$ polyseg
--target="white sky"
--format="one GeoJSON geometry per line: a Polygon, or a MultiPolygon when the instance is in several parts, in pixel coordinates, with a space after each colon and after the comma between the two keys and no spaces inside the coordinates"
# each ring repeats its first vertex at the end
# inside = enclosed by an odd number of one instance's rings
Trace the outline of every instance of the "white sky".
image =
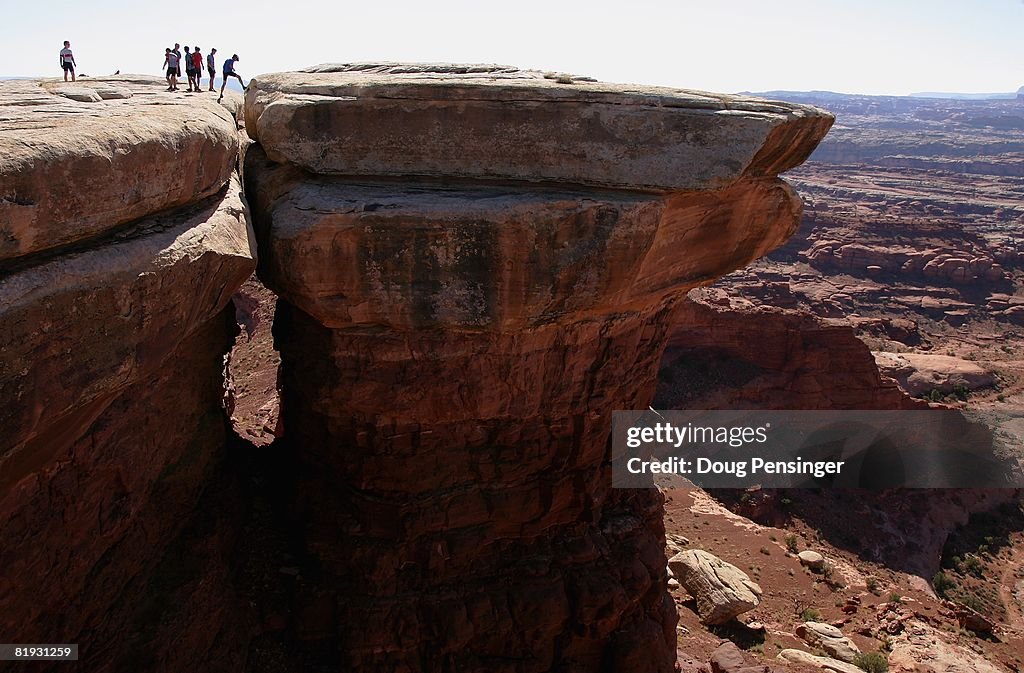
{"type": "Polygon", "coordinates": [[[495,2],[460,0],[366,2],[315,0],[156,2],[113,0],[40,1],[0,0],[0,76],[60,76],[57,55],[64,39],[70,39],[82,74],[101,75],[116,71],[160,74],[164,48],[175,42],[217,48],[219,58],[239,53],[238,72],[245,77],[325,62],[384,60],[482,62],[571,72],[610,81],[648,83],[721,91],[786,89],[898,94],[925,91],[994,92],[1016,90],[1024,81],[1024,0],[859,0],[691,1],[635,0],[631,2],[535,0],[495,2]]]}

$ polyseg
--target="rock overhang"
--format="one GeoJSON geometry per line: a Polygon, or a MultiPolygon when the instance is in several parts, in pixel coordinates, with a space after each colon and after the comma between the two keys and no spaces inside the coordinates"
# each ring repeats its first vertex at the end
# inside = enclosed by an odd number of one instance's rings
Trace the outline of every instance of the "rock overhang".
{"type": "Polygon", "coordinates": [[[722,190],[664,195],[619,191],[597,191],[476,184],[453,187],[351,181],[324,176],[295,178],[292,169],[270,163],[256,147],[247,156],[248,190],[254,195],[255,225],[262,252],[259,273],[268,287],[327,326],[387,325],[400,329],[440,328],[509,331],[596,314],[637,309],[714,279],[770,251],[791,235],[800,210],[800,200],[783,180],[753,179],[722,190]]]}
{"type": "Polygon", "coordinates": [[[773,249],[792,234],[801,209],[799,198],[777,174],[803,161],[832,125],[832,115],[809,106],[662,87],[608,84],[562,74],[486,65],[367,63],[316,66],[302,71],[255,77],[245,100],[246,127],[259,146],[248,154],[248,180],[263,257],[260,276],[276,292],[329,327],[387,325],[399,329],[438,328],[509,331],[606,312],[642,308],[732,271],[773,249]]]}
{"type": "Polygon", "coordinates": [[[245,98],[246,129],[274,161],[294,164],[321,175],[415,176],[556,183],[657,192],[722,188],[745,178],[773,175],[802,163],[832,125],[832,115],[811,106],[663,87],[611,84],[502,66],[385,63],[323,65],[298,72],[263,75],[254,79],[245,98]]]}

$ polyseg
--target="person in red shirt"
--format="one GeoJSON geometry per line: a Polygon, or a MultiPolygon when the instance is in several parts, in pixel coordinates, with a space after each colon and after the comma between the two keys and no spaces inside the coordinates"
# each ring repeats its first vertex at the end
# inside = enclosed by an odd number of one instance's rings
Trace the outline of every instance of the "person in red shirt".
{"type": "Polygon", "coordinates": [[[204,65],[202,56],[200,52],[200,47],[196,46],[189,57],[191,60],[191,68],[194,73],[195,92],[200,91],[200,82],[204,65]]]}

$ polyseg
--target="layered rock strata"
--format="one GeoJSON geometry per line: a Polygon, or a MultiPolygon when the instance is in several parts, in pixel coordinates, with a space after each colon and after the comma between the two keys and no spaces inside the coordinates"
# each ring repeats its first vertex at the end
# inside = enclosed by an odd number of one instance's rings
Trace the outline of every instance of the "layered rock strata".
{"type": "Polygon", "coordinates": [[[226,307],[232,293],[255,268],[254,244],[234,170],[238,146],[233,117],[216,104],[161,93],[160,80],[126,79],[75,86],[32,82],[0,83],[0,257],[9,264],[0,267],[0,420],[5,430],[0,442],[0,559],[0,629],[11,642],[81,642],[90,670],[112,670],[118,639],[125,637],[125,614],[111,609],[115,605],[137,605],[128,587],[140,587],[191,513],[225,444],[225,417],[221,407],[223,358],[236,328],[226,307]]]}
{"type": "Polygon", "coordinates": [[[245,100],[246,125],[257,144],[248,153],[244,172],[261,249],[260,278],[280,296],[274,330],[281,357],[282,420],[286,439],[298,462],[297,508],[306,520],[305,547],[317,562],[330,609],[321,610],[322,637],[336,645],[349,671],[442,671],[673,670],[676,617],[666,587],[661,495],[656,491],[612,491],[607,450],[611,410],[648,405],[675,303],[688,290],[747,263],[786,240],[799,220],[800,201],[776,173],[801,162],[827,130],[832,118],[812,108],[666,89],[609,85],[506,68],[384,65],[328,66],[255,79],[245,100]]]}
{"type": "Polygon", "coordinates": [[[0,268],[12,259],[93,239],[155,212],[195,203],[221,192],[235,167],[239,148],[232,115],[222,106],[165,94],[160,87],[160,80],[145,78],[123,79],[91,79],[73,84],[16,80],[0,82],[0,268]]]}

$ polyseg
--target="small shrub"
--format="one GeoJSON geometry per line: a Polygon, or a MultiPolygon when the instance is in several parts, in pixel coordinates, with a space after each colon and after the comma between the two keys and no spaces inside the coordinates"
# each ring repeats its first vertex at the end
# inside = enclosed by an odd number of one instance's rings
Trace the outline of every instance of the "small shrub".
{"type": "Polygon", "coordinates": [[[872,593],[876,593],[879,587],[879,583],[877,578],[871,577],[866,578],[866,586],[868,590],[872,593]]]}
{"type": "Polygon", "coordinates": [[[982,578],[983,574],[983,564],[976,556],[968,556],[962,560],[957,569],[966,574],[972,575],[978,578],[982,578]]]}
{"type": "Polygon", "coordinates": [[[845,588],[846,584],[844,579],[840,573],[838,573],[832,565],[826,563],[822,569],[822,574],[826,584],[834,589],[840,589],[845,588]]]}
{"type": "Polygon", "coordinates": [[[797,536],[794,534],[790,534],[786,536],[785,541],[786,547],[788,551],[795,554],[799,551],[798,540],[797,536]]]}
{"type": "Polygon", "coordinates": [[[947,598],[950,591],[956,587],[956,582],[945,573],[939,570],[934,576],[932,580],[932,585],[937,595],[942,598],[947,598]]]}
{"type": "Polygon", "coordinates": [[[816,609],[811,607],[807,607],[802,610],[800,614],[800,618],[805,622],[810,621],[815,622],[820,621],[821,617],[821,613],[816,609]]]}
{"type": "Polygon", "coordinates": [[[902,595],[893,591],[889,596],[889,602],[894,603],[902,603],[902,595]]]}
{"type": "Polygon", "coordinates": [[[868,673],[885,673],[888,669],[888,664],[887,657],[880,652],[871,652],[869,653],[861,653],[856,656],[853,663],[855,665],[868,673]]]}
{"type": "Polygon", "coordinates": [[[990,609],[980,597],[973,593],[964,592],[959,594],[954,598],[955,602],[981,614],[986,614],[990,609]]]}

